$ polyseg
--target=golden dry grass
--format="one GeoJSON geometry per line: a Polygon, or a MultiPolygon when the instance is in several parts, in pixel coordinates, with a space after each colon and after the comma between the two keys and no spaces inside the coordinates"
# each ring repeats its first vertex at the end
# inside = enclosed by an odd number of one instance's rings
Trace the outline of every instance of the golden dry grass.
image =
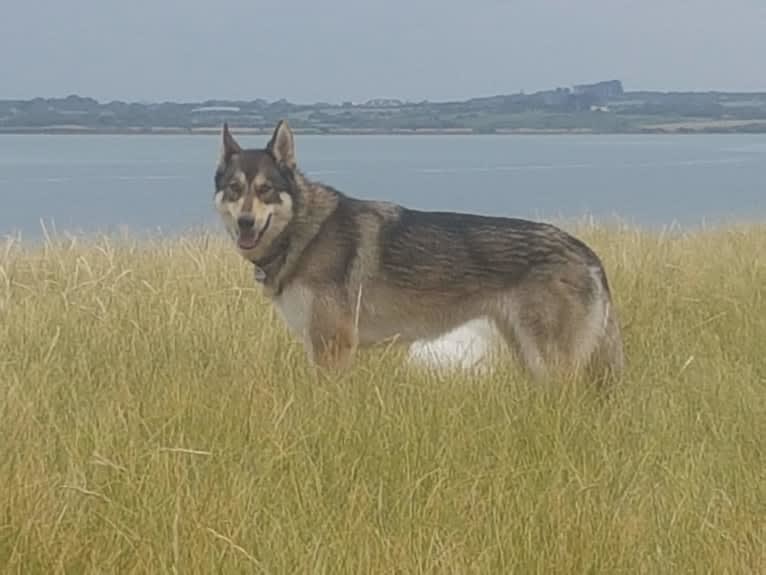
{"type": "Polygon", "coordinates": [[[314,374],[251,280],[250,271],[227,244],[215,237],[147,241],[53,240],[38,249],[7,242],[0,253],[0,566],[7,573],[765,573],[766,557],[766,226],[662,235],[629,229],[581,228],[581,235],[596,247],[606,263],[624,327],[629,367],[625,380],[607,402],[583,385],[540,391],[507,365],[487,376],[425,372],[406,365],[399,354],[377,350],[364,354],[349,373],[332,378],[314,374]]]}

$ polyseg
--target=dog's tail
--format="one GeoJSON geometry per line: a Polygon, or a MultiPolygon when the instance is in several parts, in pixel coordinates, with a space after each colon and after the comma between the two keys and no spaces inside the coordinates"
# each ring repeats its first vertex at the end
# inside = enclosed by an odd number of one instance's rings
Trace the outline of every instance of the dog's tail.
{"type": "Polygon", "coordinates": [[[590,359],[590,371],[599,378],[614,379],[621,376],[625,368],[625,357],[621,326],[611,293],[610,287],[603,267],[599,266],[594,274],[594,279],[597,284],[597,293],[596,298],[602,303],[602,325],[601,336],[590,359]]]}

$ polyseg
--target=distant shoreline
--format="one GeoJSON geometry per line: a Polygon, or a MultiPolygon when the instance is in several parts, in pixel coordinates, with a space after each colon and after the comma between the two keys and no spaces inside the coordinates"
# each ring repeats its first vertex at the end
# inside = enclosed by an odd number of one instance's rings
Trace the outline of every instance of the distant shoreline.
{"type": "Polygon", "coordinates": [[[0,99],[0,134],[199,135],[217,134],[225,121],[240,134],[269,135],[278,121],[287,119],[296,133],[323,135],[488,135],[681,134],[766,133],[766,92],[735,92],[705,91],[699,92],[625,91],[620,80],[607,81],[541,90],[533,93],[500,94],[453,101],[406,101],[388,98],[377,98],[363,102],[297,104],[286,100],[209,100],[194,102],[128,102],[117,100],[105,102],[74,94],[65,97],[18,100],[0,99]]]}
{"type": "MultiPolygon", "coordinates": [[[[466,136],[519,135],[703,135],[726,134],[766,134],[766,121],[739,122],[723,121],[708,121],[706,122],[684,122],[661,124],[654,126],[645,126],[640,129],[617,131],[601,131],[584,128],[573,129],[559,128],[542,129],[533,128],[478,130],[468,128],[446,129],[430,128],[381,130],[377,129],[329,129],[295,128],[294,133],[306,135],[348,136],[387,135],[395,136],[408,135],[414,136],[423,135],[466,136]]],[[[0,128],[0,135],[137,135],[141,136],[186,135],[210,136],[220,134],[220,126],[193,128],[172,127],[100,128],[92,128],[85,126],[47,126],[45,127],[24,127],[0,128]]],[[[232,130],[244,135],[271,135],[273,128],[256,128],[232,125],[232,130]]]]}

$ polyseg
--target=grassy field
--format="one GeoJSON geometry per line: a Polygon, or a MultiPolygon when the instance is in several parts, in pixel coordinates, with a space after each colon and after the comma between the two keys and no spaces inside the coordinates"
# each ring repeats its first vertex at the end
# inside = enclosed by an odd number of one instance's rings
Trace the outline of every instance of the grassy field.
{"type": "Polygon", "coordinates": [[[141,243],[60,238],[38,248],[0,243],[0,571],[31,573],[766,573],[766,226],[667,234],[581,226],[577,230],[600,251],[610,274],[625,333],[629,369],[624,382],[606,402],[584,384],[539,390],[508,364],[488,376],[428,372],[405,364],[403,354],[384,348],[364,354],[349,373],[334,378],[315,374],[252,282],[250,269],[217,236],[141,243]]]}

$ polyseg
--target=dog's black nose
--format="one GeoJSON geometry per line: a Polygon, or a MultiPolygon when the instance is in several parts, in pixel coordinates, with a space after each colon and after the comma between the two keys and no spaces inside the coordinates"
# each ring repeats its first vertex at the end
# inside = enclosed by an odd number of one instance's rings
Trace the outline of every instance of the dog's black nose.
{"type": "Polygon", "coordinates": [[[251,230],[255,224],[255,220],[253,216],[249,214],[243,214],[238,217],[237,222],[240,229],[245,230],[251,230]]]}

